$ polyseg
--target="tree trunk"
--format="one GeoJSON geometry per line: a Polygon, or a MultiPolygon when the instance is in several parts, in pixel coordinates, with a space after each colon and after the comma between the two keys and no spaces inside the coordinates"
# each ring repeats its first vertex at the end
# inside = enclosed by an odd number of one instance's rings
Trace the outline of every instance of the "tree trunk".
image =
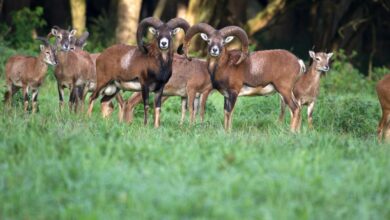
{"type": "Polygon", "coordinates": [[[72,20],[72,24],[73,28],[77,30],[77,34],[76,35],[80,36],[84,32],[86,25],[86,0],[70,0],[71,12],[72,20]]]}
{"type": "Polygon", "coordinates": [[[136,33],[139,21],[140,12],[141,10],[142,0],[119,0],[118,5],[118,21],[116,31],[116,38],[117,42],[122,43],[127,43],[132,44],[136,43],[136,33]]]}
{"type": "Polygon", "coordinates": [[[255,17],[248,20],[246,26],[247,31],[249,36],[250,36],[257,32],[268,25],[276,15],[277,15],[284,10],[286,4],[286,0],[274,0],[269,2],[264,10],[260,11],[255,17]]]}

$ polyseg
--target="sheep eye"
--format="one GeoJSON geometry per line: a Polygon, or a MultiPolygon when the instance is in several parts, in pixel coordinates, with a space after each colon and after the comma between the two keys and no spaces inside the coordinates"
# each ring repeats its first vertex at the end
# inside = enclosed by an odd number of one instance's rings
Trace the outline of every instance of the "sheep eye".
{"type": "Polygon", "coordinates": [[[316,61],[320,61],[321,59],[317,57],[316,56],[316,61]]]}

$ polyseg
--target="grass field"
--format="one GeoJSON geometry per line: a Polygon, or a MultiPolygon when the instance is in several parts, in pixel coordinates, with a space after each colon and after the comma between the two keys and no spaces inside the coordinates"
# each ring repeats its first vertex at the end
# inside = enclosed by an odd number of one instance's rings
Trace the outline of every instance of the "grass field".
{"type": "MultiPolygon", "coordinates": [[[[58,99],[52,72],[48,77],[40,93],[40,112],[34,115],[22,113],[21,94],[15,96],[13,109],[6,112],[0,103],[0,219],[390,219],[390,146],[376,142],[376,128],[380,115],[379,105],[374,92],[374,83],[363,79],[351,67],[335,61],[332,73],[322,79],[322,90],[314,114],[314,130],[307,130],[305,116],[301,133],[293,134],[289,132],[289,116],[283,124],[278,123],[279,105],[279,96],[247,98],[240,98],[236,107],[232,133],[228,134],[223,131],[222,95],[214,93],[208,101],[205,124],[179,126],[180,98],[172,98],[163,105],[162,127],[158,129],[142,125],[142,106],[136,108],[134,124],[119,124],[116,115],[110,119],[102,120],[97,107],[92,118],[58,111],[58,99]]],[[[15,52],[5,50],[0,59],[4,64],[4,58],[15,52]]],[[[4,76],[1,74],[0,85],[4,93],[4,76]]]]}
{"type": "Polygon", "coordinates": [[[341,96],[322,93],[314,115],[314,122],[317,129],[313,131],[306,129],[305,120],[301,134],[290,134],[287,119],[284,124],[276,123],[279,111],[278,97],[240,98],[234,117],[234,128],[231,134],[224,133],[222,122],[222,97],[215,92],[208,101],[205,124],[178,126],[180,103],[179,98],[173,98],[163,105],[162,127],[158,129],[142,125],[142,108],[136,108],[136,120],[130,125],[118,123],[116,117],[103,121],[96,107],[93,118],[58,111],[56,90],[54,81],[48,80],[40,92],[40,112],[35,115],[23,114],[21,104],[15,106],[11,112],[5,112],[1,103],[0,130],[0,219],[220,219],[390,219],[390,147],[376,142],[375,132],[380,110],[374,95],[345,94],[341,96]]]}

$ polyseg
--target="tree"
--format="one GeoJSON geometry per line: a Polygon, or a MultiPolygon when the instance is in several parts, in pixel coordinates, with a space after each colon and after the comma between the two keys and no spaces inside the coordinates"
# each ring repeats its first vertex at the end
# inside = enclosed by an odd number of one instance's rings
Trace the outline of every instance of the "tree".
{"type": "Polygon", "coordinates": [[[260,11],[255,17],[248,20],[246,25],[246,29],[247,29],[249,35],[252,35],[268,25],[271,20],[280,13],[284,9],[286,4],[286,0],[272,0],[274,1],[270,1],[264,9],[264,10],[260,11]]]}
{"type": "Polygon", "coordinates": [[[70,0],[71,9],[72,21],[72,25],[77,31],[77,35],[79,35],[79,36],[84,32],[86,24],[86,0],[70,0]]]}
{"type": "Polygon", "coordinates": [[[140,13],[142,4],[142,0],[119,0],[118,3],[118,21],[116,31],[116,38],[117,42],[124,43],[128,43],[132,44],[136,43],[136,31],[138,26],[140,13]]]}

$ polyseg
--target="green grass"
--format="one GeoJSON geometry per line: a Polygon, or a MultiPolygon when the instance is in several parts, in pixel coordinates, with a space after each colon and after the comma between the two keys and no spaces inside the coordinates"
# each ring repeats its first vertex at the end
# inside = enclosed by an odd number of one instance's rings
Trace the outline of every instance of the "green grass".
{"type": "Polygon", "coordinates": [[[236,107],[233,132],[229,135],[223,131],[222,97],[215,92],[208,103],[205,124],[178,126],[180,103],[179,98],[173,98],[163,105],[162,127],[158,129],[142,125],[142,107],[136,108],[136,119],[132,125],[118,123],[116,116],[106,120],[101,118],[97,107],[92,118],[58,111],[55,81],[47,80],[40,93],[40,112],[34,115],[23,113],[21,104],[16,104],[11,111],[5,112],[1,103],[0,133],[0,219],[203,219],[390,219],[390,149],[388,145],[378,144],[375,139],[375,132],[380,110],[374,94],[361,95],[357,94],[334,95],[323,92],[314,113],[314,122],[317,129],[313,131],[308,130],[305,123],[300,134],[290,134],[287,119],[283,125],[276,122],[279,111],[278,97],[241,98],[236,107]]]}

